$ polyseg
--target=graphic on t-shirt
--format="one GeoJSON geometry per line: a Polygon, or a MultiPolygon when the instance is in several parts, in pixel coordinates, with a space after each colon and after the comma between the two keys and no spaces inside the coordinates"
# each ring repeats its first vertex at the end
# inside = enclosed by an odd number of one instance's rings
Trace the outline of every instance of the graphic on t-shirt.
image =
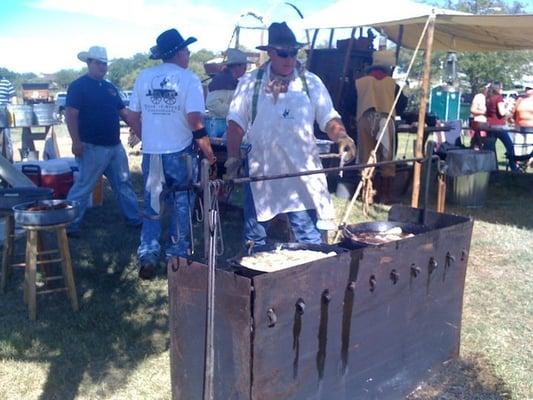
{"type": "Polygon", "coordinates": [[[153,104],[160,104],[162,101],[166,104],[175,104],[176,102],[177,92],[174,88],[175,84],[171,83],[168,77],[163,75],[153,77],[151,84],[151,89],[148,90],[147,95],[150,97],[153,104]]]}

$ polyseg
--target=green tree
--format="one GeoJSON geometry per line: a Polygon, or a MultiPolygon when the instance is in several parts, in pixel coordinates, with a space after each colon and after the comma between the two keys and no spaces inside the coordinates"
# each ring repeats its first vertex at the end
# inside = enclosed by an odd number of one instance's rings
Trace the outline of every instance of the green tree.
{"type": "Polygon", "coordinates": [[[63,69],[55,73],[55,83],[59,91],[63,91],[67,89],[69,84],[80,76],[86,73],[86,67],[78,70],[70,69],[63,69]]]}

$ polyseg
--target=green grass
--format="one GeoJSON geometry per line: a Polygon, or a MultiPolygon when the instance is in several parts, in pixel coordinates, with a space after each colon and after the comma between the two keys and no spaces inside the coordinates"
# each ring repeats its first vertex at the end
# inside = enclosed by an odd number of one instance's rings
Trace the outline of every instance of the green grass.
{"type": "MultiPolygon", "coordinates": [[[[22,297],[22,271],[15,272],[9,283],[7,293],[0,296],[0,399],[145,399],[170,399],[170,379],[167,284],[162,271],[153,282],[142,282],[137,279],[137,263],[135,255],[140,230],[126,228],[107,188],[105,206],[88,211],[82,238],[70,242],[81,309],[79,313],[73,313],[63,293],[38,298],[38,321],[30,322],[22,297]]],[[[465,292],[461,354],[460,359],[447,364],[443,370],[433,375],[411,398],[416,399],[533,399],[532,372],[532,323],[533,273],[531,269],[533,257],[533,180],[531,175],[520,176],[506,175],[491,183],[487,207],[479,209],[449,208],[449,212],[472,215],[475,221],[465,292]]],[[[237,209],[222,209],[226,257],[237,252],[241,226],[241,214],[237,209]]],[[[359,204],[349,218],[350,223],[373,219],[384,219],[388,207],[373,206],[369,217],[362,217],[359,204]]],[[[131,157],[136,187],[140,188],[139,157],[131,157]]],[[[344,200],[334,199],[339,213],[344,205],[344,200]]]]}

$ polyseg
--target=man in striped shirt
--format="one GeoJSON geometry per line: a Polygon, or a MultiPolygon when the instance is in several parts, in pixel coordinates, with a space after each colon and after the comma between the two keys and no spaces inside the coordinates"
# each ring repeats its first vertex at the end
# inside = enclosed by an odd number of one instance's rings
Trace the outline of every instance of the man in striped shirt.
{"type": "MultiPolygon", "coordinates": [[[[0,107],[4,107],[8,104],[12,102],[16,98],[16,94],[14,88],[12,84],[9,80],[2,76],[0,76],[0,107]]],[[[2,155],[6,157],[8,160],[12,161],[13,157],[13,150],[10,129],[6,128],[4,130],[4,136],[5,144],[2,148],[2,155]]]]}

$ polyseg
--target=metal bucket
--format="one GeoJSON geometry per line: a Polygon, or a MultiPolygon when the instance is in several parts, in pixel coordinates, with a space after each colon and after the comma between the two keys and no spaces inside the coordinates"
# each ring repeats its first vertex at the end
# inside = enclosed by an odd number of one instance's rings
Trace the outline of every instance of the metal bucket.
{"type": "Polygon", "coordinates": [[[8,112],[6,107],[4,106],[0,106],[0,128],[5,128],[9,127],[8,118],[8,112]]]}
{"type": "Polygon", "coordinates": [[[480,207],[484,206],[486,199],[489,180],[490,176],[490,172],[483,171],[472,174],[452,177],[448,176],[447,179],[447,189],[448,200],[450,203],[466,207],[480,207]]]}
{"type": "Polygon", "coordinates": [[[55,112],[55,103],[42,103],[38,104],[33,104],[34,125],[47,126],[52,125],[56,123],[55,112]]]}
{"type": "Polygon", "coordinates": [[[31,105],[8,105],[8,111],[12,114],[13,120],[11,126],[16,127],[27,127],[32,126],[33,120],[33,109],[31,105]]]}

